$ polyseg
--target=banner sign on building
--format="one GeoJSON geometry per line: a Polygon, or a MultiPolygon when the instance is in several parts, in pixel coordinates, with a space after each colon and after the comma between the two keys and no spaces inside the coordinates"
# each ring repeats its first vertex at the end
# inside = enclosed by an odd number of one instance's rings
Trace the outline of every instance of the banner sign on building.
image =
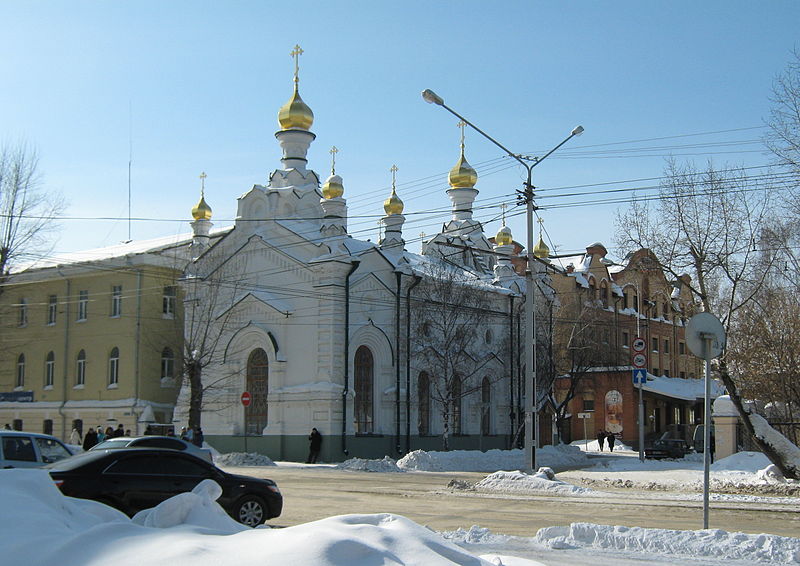
{"type": "Polygon", "coordinates": [[[0,402],[34,402],[34,391],[14,391],[12,392],[0,392],[0,402]]]}

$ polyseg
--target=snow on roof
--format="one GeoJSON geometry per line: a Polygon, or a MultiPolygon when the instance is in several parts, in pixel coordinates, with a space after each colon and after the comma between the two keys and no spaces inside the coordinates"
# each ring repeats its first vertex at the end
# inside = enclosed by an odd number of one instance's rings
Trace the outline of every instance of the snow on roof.
{"type": "MultiPolygon", "coordinates": [[[[648,374],[647,383],[643,386],[643,390],[673,398],[692,401],[705,396],[704,379],[689,379],[661,376],[652,376],[648,374]]],[[[712,379],[711,386],[711,396],[715,398],[725,393],[724,387],[716,381],[712,379]]]]}
{"type": "MultiPolygon", "coordinates": [[[[193,233],[187,233],[177,234],[150,239],[129,241],[106,247],[70,252],[60,253],[50,257],[41,259],[21,267],[18,273],[29,270],[50,268],[62,265],[69,265],[99,261],[141,254],[160,252],[164,250],[189,243],[193,237],[193,233]]],[[[210,235],[212,238],[223,234],[232,229],[232,225],[211,231],[210,235]]]]}

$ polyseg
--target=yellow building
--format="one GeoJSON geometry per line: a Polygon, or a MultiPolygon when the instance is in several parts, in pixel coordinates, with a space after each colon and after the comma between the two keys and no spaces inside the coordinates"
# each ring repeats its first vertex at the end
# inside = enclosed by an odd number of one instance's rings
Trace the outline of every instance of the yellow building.
{"type": "Polygon", "coordinates": [[[142,433],[148,424],[162,424],[161,431],[171,426],[176,398],[180,388],[182,351],[182,302],[177,281],[186,262],[187,240],[173,238],[130,243],[60,258],[55,265],[29,268],[11,276],[0,291],[0,426],[7,425],[15,429],[49,433],[68,441],[73,427],[84,433],[91,427],[116,428],[120,425],[133,434],[142,433]]]}

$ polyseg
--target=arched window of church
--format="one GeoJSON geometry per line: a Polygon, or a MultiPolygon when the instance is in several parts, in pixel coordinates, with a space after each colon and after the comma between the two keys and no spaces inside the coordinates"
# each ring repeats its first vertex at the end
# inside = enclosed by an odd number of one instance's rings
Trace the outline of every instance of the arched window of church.
{"type": "Polygon", "coordinates": [[[418,434],[422,436],[430,434],[431,402],[430,395],[430,380],[429,375],[425,372],[420,372],[418,379],[417,393],[418,401],[418,434]]]}
{"type": "Polygon", "coordinates": [[[607,281],[603,280],[600,287],[600,297],[602,304],[604,308],[608,308],[609,302],[608,288],[607,281]]]}
{"type": "Polygon", "coordinates": [[[451,433],[457,435],[462,433],[462,385],[460,376],[456,375],[453,378],[451,386],[451,406],[452,424],[451,433]]]}
{"type": "Polygon", "coordinates": [[[491,434],[491,385],[488,377],[484,377],[481,386],[481,432],[483,435],[487,435],[491,434]]]}
{"type": "Polygon", "coordinates": [[[269,371],[267,354],[263,349],[257,348],[250,353],[247,365],[247,390],[251,396],[251,404],[245,408],[246,434],[252,436],[259,436],[263,434],[263,429],[268,425],[268,381],[269,371]]]}
{"type": "Polygon", "coordinates": [[[355,432],[362,434],[374,432],[373,396],[374,384],[374,364],[372,352],[367,346],[360,346],[356,351],[354,363],[355,395],[355,432]]]}

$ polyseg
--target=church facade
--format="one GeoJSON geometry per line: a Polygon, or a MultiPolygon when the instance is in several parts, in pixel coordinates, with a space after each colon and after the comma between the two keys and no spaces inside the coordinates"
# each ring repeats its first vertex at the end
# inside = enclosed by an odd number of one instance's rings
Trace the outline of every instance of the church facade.
{"type": "Polygon", "coordinates": [[[335,171],[335,147],[331,175],[323,182],[307,161],[308,148],[314,140],[312,111],[300,97],[296,67],[294,93],[278,113],[280,164],[264,185],[257,184],[239,198],[235,226],[210,242],[211,210],[203,197],[194,210],[192,258],[183,281],[187,375],[176,407],[176,427],[199,422],[208,441],[220,451],[259,451],[274,459],[303,460],[308,450],[307,436],[313,426],[323,434],[322,461],[339,461],[352,457],[397,457],[414,449],[442,449],[444,436],[450,449],[508,448],[520,422],[525,280],[511,266],[514,247],[510,231],[504,226],[490,243],[472,212],[477,175],[464,156],[463,136],[460,155],[448,178],[452,214],[439,233],[424,240],[421,255],[407,251],[403,237],[404,205],[397,192],[392,166],[392,191],[384,203],[383,238],[377,243],[353,238],[348,232],[348,212],[343,180],[335,171]]]}

